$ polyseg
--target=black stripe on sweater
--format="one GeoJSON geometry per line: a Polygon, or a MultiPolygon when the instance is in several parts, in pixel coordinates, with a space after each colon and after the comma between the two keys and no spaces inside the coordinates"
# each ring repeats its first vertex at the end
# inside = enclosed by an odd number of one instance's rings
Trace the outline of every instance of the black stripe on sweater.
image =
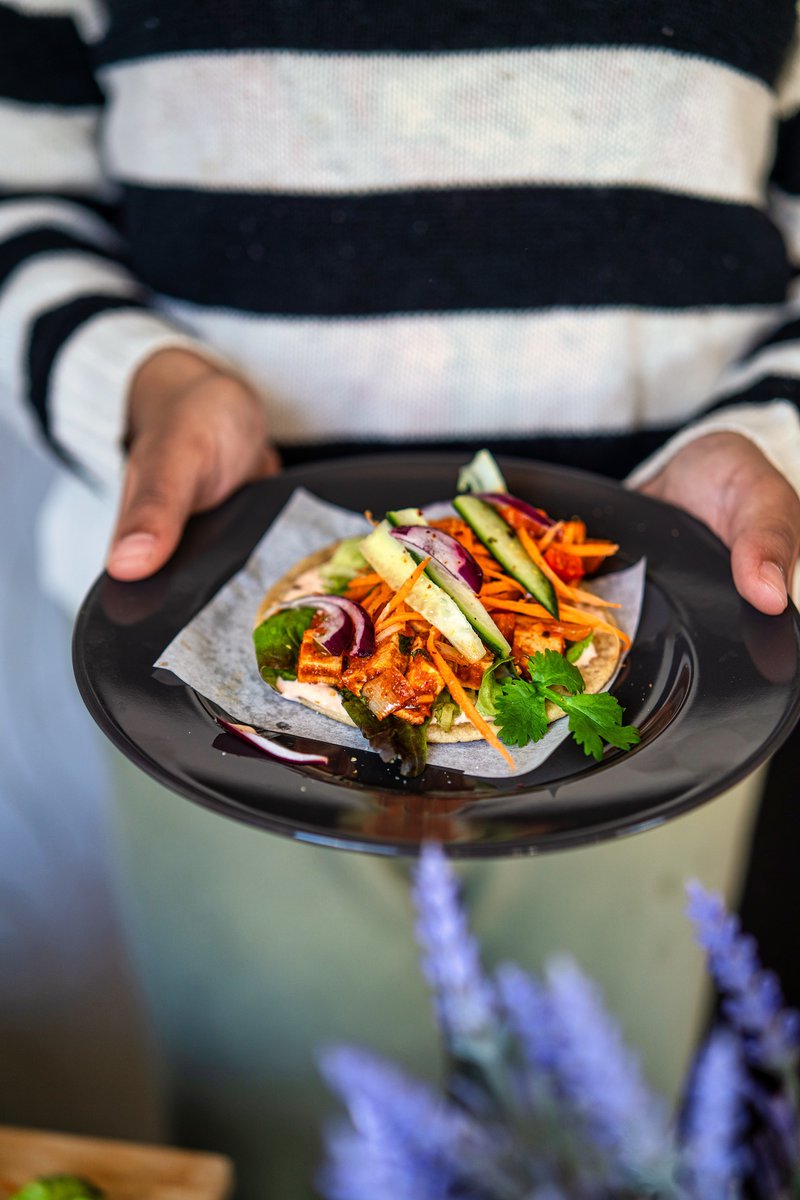
{"type": "Polygon", "coordinates": [[[775,160],[770,179],[785,192],[800,194],[800,113],[781,123],[779,127],[775,160]]]}
{"type": "Polygon", "coordinates": [[[285,315],[357,316],[407,312],[635,305],[662,308],[783,302],[791,272],[781,237],[765,215],[752,208],[642,189],[523,187],[423,191],[339,196],[269,195],[128,186],[125,195],[124,223],[136,275],[157,292],[202,305],[285,315]]]}
{"type": "Polygon", "coordinates": [[[0,244],[0,288],[14,270],[36,256],[53,251],[74,251],[92,254],[107,259],[118,260],[118,256],[104,248],[99,248],[97,244],[57,228],[36,228],[27,230],[8,239],[0,244]]]}
{"type": "MultiPolygon", "coordinates": [[[[89,211],[100,217],[113,227],[118,223],[119,210],[116,205],[108,204],[90,198],[81,193],[64,191],[53,191],[47,190],[47,201],[62,201],[69,205],[76,205],[89,211]]],[[[12,189],[0,185],[0,205],[8,203],[31,201],[39,202],[42,198],[41,189],[12,189]]]]}
{"type": "Polygon", "coordinates": [[[91,71],[87,51],[72,21],[68,17],[25,15],[0,4],[0,96],[25,103],[67,106],[100,105],[104,99],[91,71]]]}
{"type": "Polygon", "coordinates": [[[741,403],[754,404],[767,403],[779,399],[788,400],[800,408],[800,378],[770,375],[761,379],[745,390],[732,395],[728,395],[712,404],[704,411],[711,412],[741,403]]]}
{"type": "Polygon", "coordinates": [[[742,361],[748,361],[765,349],[771,346],[788,342],[800,342],[800,319],[795,319],[772,331],[760,341],[743,357],[742,361]]]}
{"type": "Polygon", "coordinates": [[[415,452],[460,453],[466,461],[484,446],[497,456],[528,458],[548,463],[597,472],[601,463],[603,474],[619,479],[624,478],[645,458],[659,448],[678,428],[670,426],[624,434],[588,434],[584,436],[543,436],[523,438],[498,438],[486,435],[473,439],[430,440],[407,442],[371,441],[367,442],[349,441],[284,445],[278,447],[284,466],[288,467],[358,455],[415,452]]]}
{"type": "Polygon", "coordinates": [[[773,83],[794,32],[794,0],[657,0],[485,0],[321,0],[236,0],[230,4],[212,0],[170,0],[170,4],[154,4],[152,0],[120,0],[112,6],[112,23],[98,54],[106,62],[192,51],[275,49],[332,52],[433,52],[580,45],[614,45],[669,49],[711,58],[773,83]]]}
{"type": "Polygon", "coordinates": [[[48,441],[57,454],[74,468],[75,464],[70,455],[52,438],[49,405],[50,380],[55,359],[66,342],[85,322],[102,313],[115,310],[138,310],[146,307],[133,298],[99,294],[82,296],[41,314],[32,324],[27,349],[28,401],[48,441]]]}

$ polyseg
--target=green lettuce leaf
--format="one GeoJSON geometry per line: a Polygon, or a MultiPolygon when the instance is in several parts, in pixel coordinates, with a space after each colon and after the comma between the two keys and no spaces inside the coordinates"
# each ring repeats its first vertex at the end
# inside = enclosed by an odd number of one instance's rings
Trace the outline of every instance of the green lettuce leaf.
{"type": "Polygon", "coordinates": [[[368,565],[359,548],[362,537],[346,538],[341,542],[328,562],[321,567],[320,572],[326,592],[333,594],[340,594],[344,591],[351,580],[360,572],[366,569],[368,565]]]}
{"type": "Polygon", "coordinates": [[[316,611],[312,608],[283,609],[263,621],[254,631],[253,638],[259,672],[266,683],[277,690],[277,679],[295,679],[298,656],[303,635],[310,625],[316,611]]]}
{"type": "Polygon", "coordinates": [[[363,700],[344,688],[340,693],[345,710],[360,730],[372,749],[387,763],[398,761],[401,775],[414,778],[424,771],[427,760],[426,722],[421,725],[413,725],[391,715],[382,719],[377,717],[363,700]]]}
{"type": "Polygon", "coordinates": [[[433,704],[432,717],[438,724],[440,728],[446,732],[450,731],[455,720],[461,711],[459,706],[453,699],[448,689],[444,687],[433,704]]]}

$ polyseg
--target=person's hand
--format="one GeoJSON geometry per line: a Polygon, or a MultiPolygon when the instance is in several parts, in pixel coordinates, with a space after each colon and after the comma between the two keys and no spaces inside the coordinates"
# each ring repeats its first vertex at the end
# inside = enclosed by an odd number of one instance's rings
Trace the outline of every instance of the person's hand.
{"type": "Polygon", "coordinates": [[[106,564],[109,574],[121,581],[139,580],[153,574],[170,558],[177,546],[188,518],[194,513],[214,507],[242,485],[279,471],[278,455],[268,446],[266,414],[262,402],[241,380],[226,375],[201,358],[180,348],[156,352],[136,373],[129,398],[128,461],[119,515],[106,564]]]}
{"type": "Polygon", "coordinates": [[[733,577],[737,592],[762,612],[773,616],[783,611],[787,603],[787,592],[800,545],[800,501],[794,489],[748,438],[734,433],[721,432],[706,435],[681,448],[661,472],[641,488],[642,492],[680,507],[707,524],[730,550],[733,577]]]}

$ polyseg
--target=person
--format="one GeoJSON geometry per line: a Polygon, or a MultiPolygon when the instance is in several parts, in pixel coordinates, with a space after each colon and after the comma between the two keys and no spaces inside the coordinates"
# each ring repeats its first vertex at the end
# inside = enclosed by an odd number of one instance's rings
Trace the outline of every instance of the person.
{"type": "MultiPolygon", "coordinates": [[[[171,557],[188,517],[285,464],[376,448],[441,446],[491,450],[601,470],[695,514],[728,545],[737,590],[765,614],[783,612],[800,541],[800,332],[791,281],[800,250],[799,88],[795,3],[716,2],[594,5],[581,0],[452,0],[440,5],[359,0],[305,7],[283,0],[253,4],[6,0],[0,4],[0,133],[6,148],[0,168],[0,368],[6,417],[23,438],[44,440],[65,465],[40,522],[43,584],[73,611],[108,548],[106,568],[119,581],[146,578],[171,557]]],[[[299,1164],[322,1102],[311,1050],[323,1037],[362,1037],[418,1068],[435,1050],[414,965],[405,875],[394,864],[281,843],[172,803],[119,763],[120,788],[138,795],[118,811],[131,925],[167,1056],[173,1102],[190,1117],[188,1135],[235,1151],[245,1194],[302,1195],[299,1164]]],[[[534,862],[481,863],[463,874],[489,952],[534,962],[553,949],[572,949],[605,984],[658,1080],[674,1091],[700,1007],[699,971],[680,932],[680,886],[687,873],[734,893],[753,803],[739,793],[644,837],[534,862]]]]}

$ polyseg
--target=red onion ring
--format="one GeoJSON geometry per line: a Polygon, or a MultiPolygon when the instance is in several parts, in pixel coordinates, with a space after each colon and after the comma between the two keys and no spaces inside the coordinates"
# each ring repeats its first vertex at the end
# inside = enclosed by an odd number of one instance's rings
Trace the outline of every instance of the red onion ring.
{"type": "Polygon", "coordinates": [[[426,526],[409,525],[395,527],[390,530],[391,535],[405,547],[424,556],[430,556],[437,564],[474,593],[479,592],[483,581],[483,573],[478,563],[468,550],[452,536],[439,529],[426,526]]]}
{"type": "Polygon", "coordinates": [[[315,639],[323,649],[337,656],[347,652],[358,657],[369,657],[374,651],[374,628],[371,618],[359,604],[340,596],[321,594],[312,594],[294,599],[282,605],[283,608],[313,608],[324,613],[325,618],[321,627],[314,631],[315,639]]]}
{"type": "Polygon", "coordinates": [[[294,751],[257,733],[252,726],[230,722],[217,716],[216,721],[225,729],[241,738],[271,756],[282,760],[288,763],[301,764],[327,764],[329,760],[327,756],[305,753],[294,751]]]}
{"type": "Polygon", "coordinates": [[[497,508],[507,507],[515,510],[525,516],[543,531],[551,527],[555,522],[544,510],[537,508],[518,498],[506,493],[479,493],[478,498],[497,508]]]}

